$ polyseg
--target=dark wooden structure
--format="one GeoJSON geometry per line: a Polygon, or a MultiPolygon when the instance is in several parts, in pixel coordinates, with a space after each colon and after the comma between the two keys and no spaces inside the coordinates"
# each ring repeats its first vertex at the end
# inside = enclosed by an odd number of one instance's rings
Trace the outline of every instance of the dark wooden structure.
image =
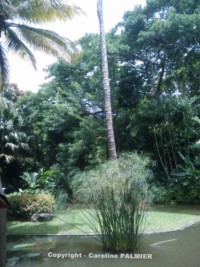
{"type": "Polygon", "coordinates": [[[7,217],[7,209],[9,208],[9,204],[5,196],[1,192],[0,194],[0,267],[6,267],[6,255],[7,241],[6,239],[7,235],[6,231],[7,217]]]}

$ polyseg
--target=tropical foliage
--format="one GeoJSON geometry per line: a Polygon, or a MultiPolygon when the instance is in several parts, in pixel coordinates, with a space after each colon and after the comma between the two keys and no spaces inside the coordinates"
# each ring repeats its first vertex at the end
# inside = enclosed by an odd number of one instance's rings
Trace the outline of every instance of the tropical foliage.
{"type": "Polygon", "coordinates": [[[64,57],[69,60],[69,55],[74,51],[74,47],[69,39],[61,37],[55,32],[32,26],[32,24],[39,24],[54,21],[57,19],[67,20],[72,18],[73,16],[81,13],[79,8],[58,0],[53,1],[49,0],[42,1],[38,0],[25,1],[25,0],[20,1],[12,0],[0,0],[0,41],[1,39],[0,48],[0,87],[2,88],[3,84],[8,81],[9,73],[9,66],[8,62],[7,51],[10,51],[24,59],[31,62],[36,69],[36,60],[31,48],[40,50],[58,57],[64,57]]]}
{"type": "Polygon", "coordinates": [[[16,189],[22,186],[23,182],[17,179],[19,176],[22,170],[28,168],[29,165],[32,165],[31,158],[31,153],[29,149],[29,136],[26,134],[24,120],[19,111],[14,105],[17,101],[18,97],[20,97],[20,92],[16,86],[17,85],[9,85],[4,91],[0,93],[0,138],[1,142],[0,147],[0,172],[1,176],[4,181],[4,186],[10,188],[16,189]]]}
{"type": "MultiPolygon", "coordinates": [[[[200,178],[199,174],[200,162],[200,120],[199,97],[200,82],[199,73],[199,39],[200,23],[199,19],[200,1],[180,1],[149,0],[145,7],[137,7],[133,10],[125,13],[123,20],[106,34],[107,46],[107,56],[110,79],[110,83],[113,123],[117,150],[118,154],[136,151],[139,154],[147,154],[151,161],[151,169],[154,175],[149,181],[150,187],[155,194],[155,202],[200,202],[200,178]]],[[[76,42],[80,48],[71,64],[61,60],[48,67],[47,72],[50,79],[36,94],[30,93],[16,97],[16,92],[6,91],[1,97],[1,159],[15,158],[16,169],[9,163],[1,164],[3,182],[11,191],[15,191],[17,186],[23,189],[30,188],[23,177],[37,173],[36,190],[48,190],[58,197],[59,191],[75,201],[74,184],[78,183],[80,171],[92,169],[109,158],[109,152],[107,147],[106,120],[104,112],[104,97],[101,84],[100,37],[95,34],[87,34],[76,42]],[[11,136],[13,132],[18,134],[17,139],[11,136]]],[[[16,0],[15,5],[19,7],[16,0]]]]}

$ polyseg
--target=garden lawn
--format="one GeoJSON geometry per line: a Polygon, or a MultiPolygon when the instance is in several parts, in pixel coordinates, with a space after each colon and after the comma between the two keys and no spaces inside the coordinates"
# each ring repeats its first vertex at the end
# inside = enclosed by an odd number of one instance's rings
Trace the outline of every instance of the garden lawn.
{"type": "MultiPolygon", "coordinates": [[[[87,224],[87,220],[84,214],[86,214],[90,221],[91,220],[91,216],[87,214],[88,210],[86,209],[70,208],[63,211],[57,212],[52,220],[44,222],[37,222],[13,221],[9,221],[7,226],[8,228],[8,234],[13,235],[17,234],[18,235],[30,234],[31,235],[35,234],[36,235],[59,234],[92,234],[93,232],[87,224]]],[[[159,210],[157,211],[153,210],[149,210],[147,214],[145,232],[154,232],[171,231],[183,228],[190,225],[195,222],[200,221],[200,210],[196,210],[192,212],[189,212],[183,209],[179,210],[177,208],[177,213],[169,209],[166,209],[166,211],[159,210]]]]}

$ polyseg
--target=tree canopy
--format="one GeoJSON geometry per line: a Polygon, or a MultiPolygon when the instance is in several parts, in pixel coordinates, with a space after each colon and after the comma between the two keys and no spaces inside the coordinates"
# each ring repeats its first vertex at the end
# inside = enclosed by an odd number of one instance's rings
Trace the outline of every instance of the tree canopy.
{"type": "MultiPolygon", "coordinates": [[[[151,186],[157,193],[157,201],[165,200],[188,201],[200,201],[200,183],[199,176],[200,158],[199,154],[200,144],[199,73],[199,24],[200,1],[163,1],[149,0],[144,8],[139,6],[133,10],[125,13],[122,21],[106,34],[107,46],[107,54],[110,82],[113,123],[116,139],[117,153],[137,151],[140,155],[147,154],[150,159],[149,164],[155,176],[149,180],[151,186]]],[[[101,82],[100,37],[96,34],[87,34],[77,42],[80,48],[71,64],[63,60],[59,60],[47,68],[47,72],[50,79],[36,94],[28,93],[24,96],[20,96],[16,101],[10,100],[12,93],[3,96],[2,100],[17,109],[15,116],[19,116],[18,121],[23,118],[23,127],[16,123],[14,131],[19,132],[19,137],[24,130],[24,139],[19,141],[28,144],[30,153],[20,152],[23,157],[31,159],[24,166],[19,163],[15,178],[24,185],[20,177],[24,172],[36,172],[42,185],[48,180],[48,191],[51,186],[57,192],[64,188],[73,198],[73,186],[79,182],[77,178],[80,170],[86,170],[94,167],[107,159],[109,154],[106,142],[106,118],[103,110],[104,104],[101,82]]],[[[2,143],[0,152],[6,155],[4,135],[3,131],[7,131],[6,124],[9,119],[2,112],[1,116],[4,124],[1,137],[2,143]]],[[[10,179],[5,171],[2,179],[10,179]]],[[[18,144],[11,139],[8,143],[18,144]]],[[[11,167],[7,163],[7,170],[11,167]]]]}

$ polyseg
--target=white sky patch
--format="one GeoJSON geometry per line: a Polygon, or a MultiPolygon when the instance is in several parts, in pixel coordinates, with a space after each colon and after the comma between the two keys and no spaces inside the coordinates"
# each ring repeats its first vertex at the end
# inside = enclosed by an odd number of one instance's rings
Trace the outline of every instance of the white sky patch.
{"type": "MultiPolygon", "coordinates": [[[[37,72],[30,63],[22,60],[13,54],[9,54],[10,74],[10,83],[16,83],[21,90],[37,92],[40,84],[45,83],[45,78],[47,74],[44,70],[47,66],[57,61],[57,59],[51,56],[46,55],[43,53],[33,51],[36,57],[37,63],[37,72]]],[[[70,21],[66,22],[57,22],[46,25],[41,25],[40,27],[52,30],[56,32],[62,36],[66,37],[73,41],[74,41],[85,35],[87,33],[98,33],[99,29],[96,8],[97,0],[70,0],[75,4],[81,8],[86,14],[86,16],[81,16],[77,17],[70,21]]],[[[133,10],[135,5],[145,5],[146,0],[104,0],[104,10],[105,30],[108,31],[118,23],[122,20],[123,15],[125,11],[129,10],[133,10]]]]}

